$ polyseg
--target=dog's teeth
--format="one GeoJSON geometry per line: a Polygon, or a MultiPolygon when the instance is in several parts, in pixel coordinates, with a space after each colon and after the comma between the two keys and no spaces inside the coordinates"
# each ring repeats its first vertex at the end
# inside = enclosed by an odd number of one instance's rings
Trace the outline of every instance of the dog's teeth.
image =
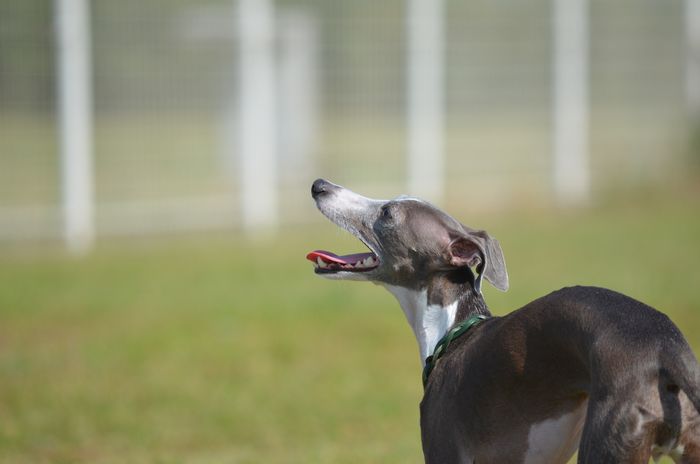
{"type": "Polygon", "coordinates": [[[327,264],[319,257],[317,257],[317,263],[320,268],[326,268],[327,266],[327,264]]]}
{"type": "Polygon", "coordinates": [[[365,266],[369,267],[374,265],[375,263],[374,258],[371,256],[367,258],[363,262],[365,266]]]}

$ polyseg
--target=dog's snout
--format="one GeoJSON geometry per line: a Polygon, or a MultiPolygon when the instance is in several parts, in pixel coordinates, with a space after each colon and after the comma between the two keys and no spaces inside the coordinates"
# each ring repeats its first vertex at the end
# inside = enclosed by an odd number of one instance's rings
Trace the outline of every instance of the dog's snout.
{"type": "Polygon", "coordinates": [[[324,193],[326,193],[331,185],[330,183],[323,179],[318,179],[312,184],[311,191],[312,197],[315,198],[324,193]]]}

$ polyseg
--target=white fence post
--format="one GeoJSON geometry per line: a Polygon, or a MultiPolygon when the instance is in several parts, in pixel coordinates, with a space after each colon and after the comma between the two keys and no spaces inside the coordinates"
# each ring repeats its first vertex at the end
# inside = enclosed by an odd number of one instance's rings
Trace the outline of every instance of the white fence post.
{"type": "Polygon", "coordinates": [[[317,67],[317,29],[315,19],[310,11],[300,8],[286,9],[280,16],[280,29],[281,47],[279,77],[279,106],[278,117],[280,165],[286,181],[303,180],[305,186],[307,181],[301,174],[311,172],[310,156],[314,149],[316,140],[318,96],[317,67]]]}
{"type": "Polygon", "coordinates": [[[588,143],[589,117],[589,78],[588,63],[589,41],[589,6],[587,0],[553,0],[553,7],[554,51],[553,122],[553,151],[554,165],[553,172],[555,193],[558,201],[563,204],[577,204],[586,203],[590,196],[589,150],[588,143]]]}
{"type": "Polygon", "coordinates": [[[685,85],[685,91],[688,113],[691,117],[696,118],[700,116],[700,0],[685,0],[684,16],[685,24],[686,50],[685,85]]]}
{"type": "Polygon", "coordinates": [[[58,116],[61,160],[63,219],[63,232],[67,247],[71,252],[80,253],[87,251],[93,243],[95,234],[94,217],[94,194],[92,152],[93,148],[92,133],[92,100],[89,13],[88,0],[55,0],[55,10],[57,42],[58,92],[58,116]]]}
{"type": "Polygon", "coordinates": [[[240,33],[240,53],[239,124],[240,130],[241,188],[243,219],[243,225],[247,231],[253,232],[274,227],[278,220],[277,152],[276,99],[276,79],[274,55],[274,7],[271,0],[238,0],[238,29],[240,33]]]}
{"type": "Polygon", "coordinates": [[[444,193],[444,59],[444,7],[443,0],[407,0],[408,72],[408,125],[407,160],[408,192],[440,203],[444,193]]]}

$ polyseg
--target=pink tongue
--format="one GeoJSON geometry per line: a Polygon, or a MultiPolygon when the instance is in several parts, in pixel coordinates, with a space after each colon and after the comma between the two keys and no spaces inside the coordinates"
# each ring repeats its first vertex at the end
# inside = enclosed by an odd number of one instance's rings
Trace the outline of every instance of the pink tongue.
{"type": "Polygon", "coordinates": [[[362,253],[340,256],[330,252],[322,250],[316,250],[306,255],[306,257],[309,261],[316,262],[319,257],[324,261],[327,262],[342,264],[353,264],[375,255],[372,253],[362,253]]]}

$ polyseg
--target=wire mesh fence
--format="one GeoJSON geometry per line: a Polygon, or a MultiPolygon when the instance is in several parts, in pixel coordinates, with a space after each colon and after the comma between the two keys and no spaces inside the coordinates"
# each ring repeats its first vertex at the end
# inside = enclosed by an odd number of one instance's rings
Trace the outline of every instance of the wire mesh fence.
{"type": "MultiPolygon", "coordinates": [[[[94,155],[95,221],[98,236],[241,226],[241,139],[241,42],[238,1],[150,0],[89,1],[94,155]]],[[[319,174],[379,196],[405,192],[407,137],[407,5],[405,1],[279,0],[270,4],[274,9],[272,53],[276,99],[274,133],[276,194],[280,224],[313,220],[306,193],[309,183],[319,174]]],[[[484,192],[480,201],[492,205],[552,202],[553,19],[551,1],[449,1],[444,4],[444,201],[458,203],[476,191],[484,192]]],[[[662,182],[687,167],[689,130],[686,86],[688,60],[687,1],[589,0],[588,86],[590,107],[589,150],[593,192],[628,184],[662,182]]],[[[0,239],[59,238],[62,226],[61,169],[57,115],[56,3],[7,0],[0,3],[0,239]]]]}

